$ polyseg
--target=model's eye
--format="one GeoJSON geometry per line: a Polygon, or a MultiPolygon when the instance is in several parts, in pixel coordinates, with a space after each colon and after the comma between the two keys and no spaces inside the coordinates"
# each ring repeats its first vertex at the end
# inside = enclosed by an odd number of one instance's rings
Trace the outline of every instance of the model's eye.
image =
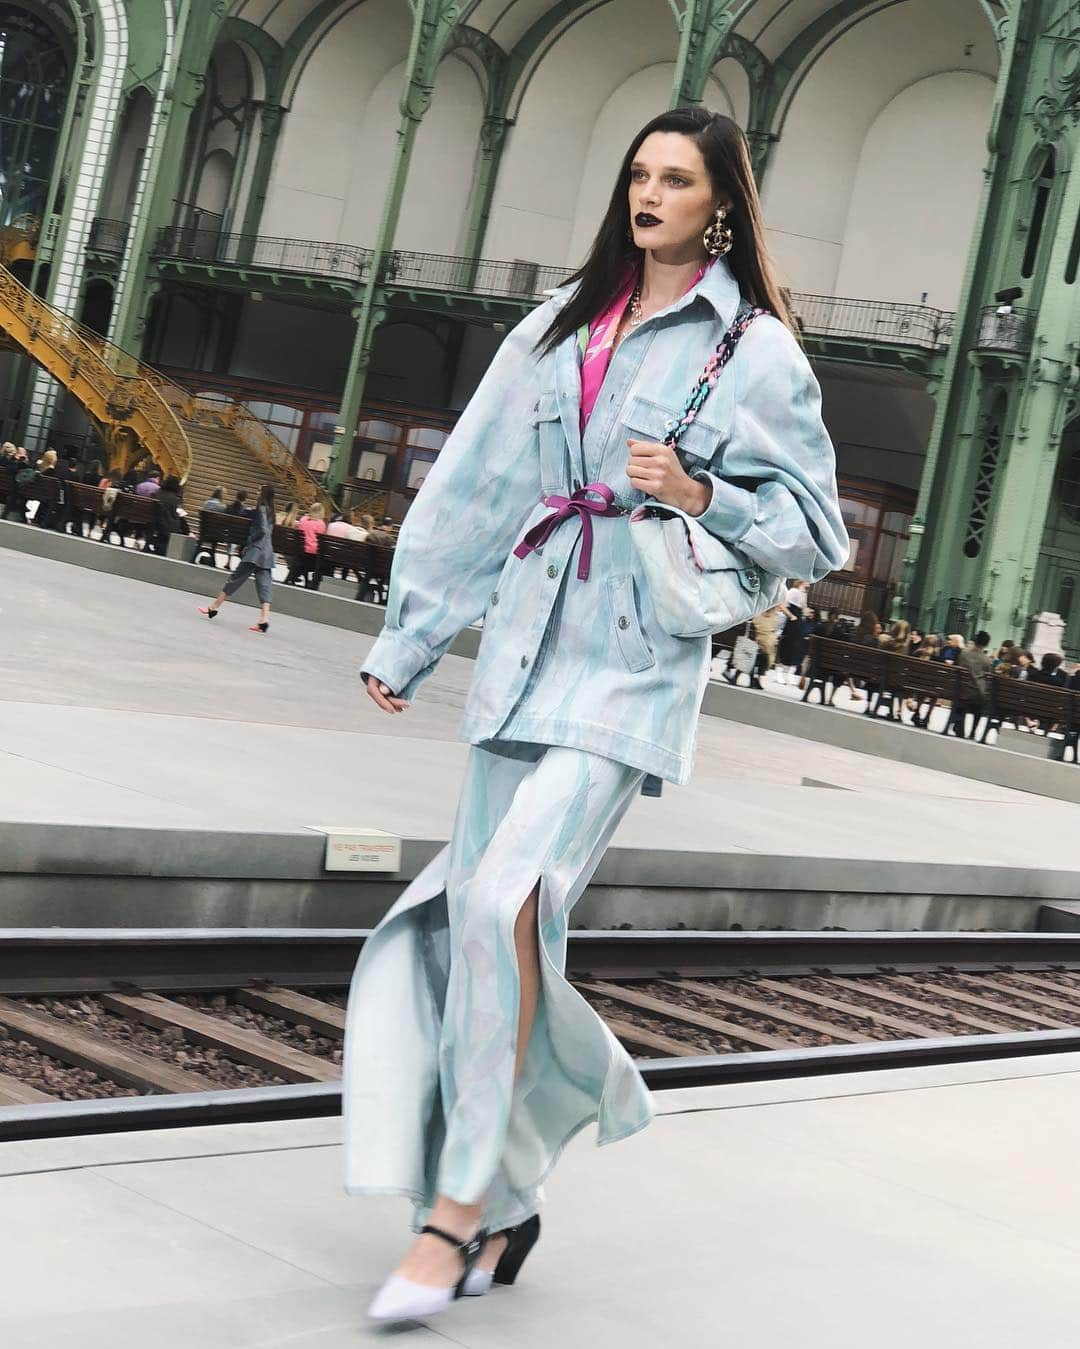
{"type": "Polygon", "coordinates": [[[646,177],[644,170],[638,169],[631,169],[631,179],[635,181],[640,181],[646,177]]]}
{"type": "Polygon", "coordinates": [[[683,186],[687,185],[687,180],[677,175],[670,175],[668,181],[676,186],[683,186]]]}

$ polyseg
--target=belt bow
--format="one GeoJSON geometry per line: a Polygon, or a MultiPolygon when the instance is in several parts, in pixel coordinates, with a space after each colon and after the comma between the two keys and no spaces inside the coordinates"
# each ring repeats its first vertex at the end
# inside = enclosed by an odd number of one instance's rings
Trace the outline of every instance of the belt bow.
{"type": "Polygon", "coordinates": [[[560,525],[576,513],[582,522],[582,542],[577,571],[579,580],[587,580],[590,572],[593,537],[592,516],[615,517],[626,513],[614,504],[614,491],[605,483],[589,483],[585,487],[579,488],[568,498],[559,494],[545,497],[544,504],[554,508],[551,513],[531,527],[514,550],[514,555],[521,558],[542,547],[560,525]],[[599,502],[591,497],[600,497],[599,502]]]}

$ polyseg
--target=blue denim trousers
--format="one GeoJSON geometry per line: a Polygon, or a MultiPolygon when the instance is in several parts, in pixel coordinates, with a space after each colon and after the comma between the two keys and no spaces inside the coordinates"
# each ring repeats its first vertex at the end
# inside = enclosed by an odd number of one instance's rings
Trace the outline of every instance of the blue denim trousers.
{"type": "Polygon", "coordinates": [[[642,771],[578,749],[489,741],[471,750],[450,843],[404,891],[366,941],[350,989],[344,1057],[345,1184],[349,1193],[400,1193],[414,1200],[414,1229],[427,1220],[437,1193],[466,1204],[485,1203],[483,1224],[492,1230],[515,1224],[538,1210],[543,1200],[542,1182],[567,1143],[583,1126],[596,1121],[598,1145],[627,1137],[650,1123],[652,1099],[631,1058],[580,994],[564,978],[568,919],[642,781],[642,771]],[[537,884],[541,984],[537,1012],[520,1075],[513,1080],[521,991],[513,931],[519,910],[537,884]]]}

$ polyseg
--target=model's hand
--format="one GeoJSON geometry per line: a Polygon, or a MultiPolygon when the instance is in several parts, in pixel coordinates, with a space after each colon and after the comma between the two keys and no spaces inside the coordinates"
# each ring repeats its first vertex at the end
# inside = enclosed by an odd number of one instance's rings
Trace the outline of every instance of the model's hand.
{"type": "Polygon", "coordinates": [[[674,506],[691,515],[700,515],[711,501],[711,487],[691,477],[684,471],[675,451],[667,445],[631,439],[627,441],[630,451],[627,473],[632,486],[661,502],[674,506]]]}
{"type": "Polygon", "coordinates": [[[393,696],[389,687],[372,676],[368,676],[365,681],[367,694],[381,710],[390,714],[402,712],[411,705],[406,700],[393,696]]]}

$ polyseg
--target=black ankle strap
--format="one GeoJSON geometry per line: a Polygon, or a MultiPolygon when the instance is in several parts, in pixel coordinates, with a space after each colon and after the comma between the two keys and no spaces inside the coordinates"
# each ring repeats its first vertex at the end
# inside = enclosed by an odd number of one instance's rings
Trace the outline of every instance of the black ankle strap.
{"type": "Polygon", "coordinates": [[[472,1238],[463,1240],[440,1228],[429,1224],[421,1227],[421,1234],[427,1233],[438,1236],[453,1246],[466,1262],[479,1251],[486,1234],[479,1230],[472,1238]]]}

